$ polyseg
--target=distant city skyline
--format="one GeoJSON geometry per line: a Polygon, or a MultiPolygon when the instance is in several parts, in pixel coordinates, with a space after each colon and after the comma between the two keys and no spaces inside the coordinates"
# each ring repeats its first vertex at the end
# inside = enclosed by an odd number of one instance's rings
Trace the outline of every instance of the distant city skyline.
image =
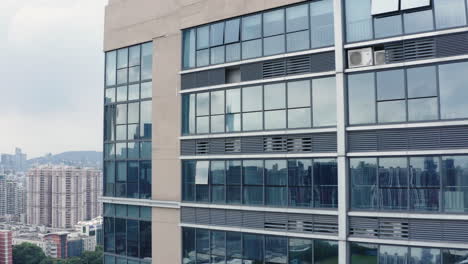
{"type": "Polygon", "coordinates": [[[12,153],[17,146],[28,154],[28,158],[40,157],[49,152],[54,154],[69,151],[89,150],[101,151],[102,115],[98,114],[102,112],[103,55],[102,50],[102,34],[104,5],[108,0],[84,0],[80,1],[62,0],[3,0],[0,12],[0,47],[3,51],[0,57],[0,76],[2,80],[0,103],[0,122],[5,125],[0,133],[0,153],[12,153]]]}

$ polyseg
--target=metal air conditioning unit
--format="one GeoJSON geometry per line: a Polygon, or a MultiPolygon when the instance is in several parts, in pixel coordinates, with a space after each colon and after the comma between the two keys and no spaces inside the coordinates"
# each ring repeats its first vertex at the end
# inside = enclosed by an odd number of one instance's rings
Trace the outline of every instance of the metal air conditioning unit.
{"type": "Polygon", "coordinates": [[[386,64],[385,57],[386,53],[385,50],[374,51],[374,61],[375,65],[381,65],[386,64]]]}
{"type": "Polygon", "coordinates": [[[348,53],[348,62],[349,68],[355,68],[359,67],[372,66],[373,64],[373,49],[371,48],[364,48],[362,49],[349,50],[348,53]]]}

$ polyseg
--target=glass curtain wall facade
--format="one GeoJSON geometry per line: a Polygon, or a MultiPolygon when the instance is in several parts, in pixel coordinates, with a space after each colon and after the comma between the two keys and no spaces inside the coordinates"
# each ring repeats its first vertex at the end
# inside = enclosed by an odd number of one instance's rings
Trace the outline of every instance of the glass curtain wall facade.
{"type": "MultiPolygon", "coordinates": [[[[153,43],[149,42],[106,52],[104,102],[104,197],[139,199],[151,199],[152,143],[152,75],[153,43]]],[[[116,204],[104,203],[104,241],[105,263],[115,264],[136,264],[151,263],[151,208],[126,205],[124,201],[122,204],[116,204]]]]}
{"type": "MultiPolygon", "coordinates": [[[[286,209],[308,210],[311,215],[321,210],[345,219],[352,225],[357,221],[378,221],[384,225],[390,223],[394,213],[404,213],[403,222],[419,218],[423,221],[450,221],[442,215],[451,214],[455,219],[466,220],[468,197],[468,147],[465,136],[468,116],[468,58],[453,55],[468,56],[468,49],[460,52],[459,45],[464,45],[448,37],[443,40],[432,36],[458,34],[467,30],[467,0],[342,0],[341,12],[331,0],[317,0],[235,17],[182,30],[182,74],[227,68],[239,65],[243,76],[242,66],[263,63],[263,75],[276,55],[295,56],[343,49],[345,58],[335,53],[335,61],[346,61],[343,69],[336,68],[336,76],[325,73],[274,76],[270,72],[256,80],[230,82],[214,87],[181,88],[182,151],[193,144],[195,157],[181,157],[182,207],[216,208],[226,210],[265,210],[278,213],[277,218],[291,219],[286,209]],[[280,139],[279,134],[294,135],[300,133],[310,133],[316,136],[323,131],[331,131],[346,144],[336,147],[346,152],[342,161],[336,153],[322,157],[312,149],[313,156],[288,150],[278,158],[265,150],[271,139],[287,146],[298,142],[280,139]],[[347,51],[372,47],[371,64],[360,69],[348,66],[347,51]],[[198,145],[202,140],[233,142],[240,138],[240,146],[222,150],[207,143],[200,150],[198,145]],[[417,48],[419,39],[435,43],[407,55],[403,50],[417,48]],[[344,45],[334,43],[337,23],[341,28],[344,45]],[[242,137],[263,136],[263,145],[257,145],[242,137]],[[341,200],[338,191],[345,178],[349,183],[341,200]],[[378,53],[385,52],[384,66],[377,65],[378,53]],[[248,157],[234,155],[243,154],[244,148],[250,150],[248,157]],[[403,44],[397,43],[393,37],[403,37],[403,44]],[[431,54],[418,57],[417,52],[431,54]],[[425,138],[434,139],[423,144],[425,138]],[[446,42],[453,42],[453,49],[446,42]]],[[[311,238],[295,238],[293,233],[283,237],[261,233],[255,234],[213,230],[204,221],[204,229],[184,227],[182,233],[182,263],[445,263],[463,263],[468,260],[468,245],[462,250],[449,238],[424,239],[418,237],[418,231],[402,231],[405,238],[420,243],[439,242],[433,246],[406,246],[374,243],[346,242],[346,251],[337,253],[338,240],[324,241],[311,238]],[[346,262],[339,262],[336,254],[347,254],[346,262]],[[320,252],[327,252],[329,259],[320,259],[320,252]],[[404,232],[417,232],[410,236],[404,232]]],[[[352,231],[346,231],[345,237],[365,239],[352,231]]],[[[265,216],[265,226],[276,221],[265,216]]]]}

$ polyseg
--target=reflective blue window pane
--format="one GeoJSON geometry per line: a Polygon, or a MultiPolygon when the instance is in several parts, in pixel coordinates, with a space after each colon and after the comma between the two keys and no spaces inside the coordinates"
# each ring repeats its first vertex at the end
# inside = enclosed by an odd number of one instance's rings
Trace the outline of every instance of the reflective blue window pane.
{"type": "Polygon", "coordinates": [[[286,128],[286,111],[284,110],[278,110],[276,111],[267,111],[264,113],[265,121],[265,129],[267,130],[278,129],[282,129],[286,128]]]}
{"type": "MultiPolygon", "coordinates": [[[[114,195],[115,181],[115,175],[116,177],[115,170],[115,163],[113,162],[105,162],[104,165],[104,179],[105,187],[104,185],[105,191],[104,189],[105,196],[112,196],[114,195]]],[[[108,216],[112,216],[114,215],[110,215],[108,216]]]]}
{"type": "Polygon", "coordinates": [[[185,135],[190,134],[194,134],[195,132],[195,114],[196,116],[195,110],[196,102],[195,104],[196,99],[196,95],[195,94],[192,94],[188,95],[183,95],[182,98],[182,133],[185,135]]]}
{"type": "Polygon", "coordinates": [[[127,231],[126,229],[127,235],[127,256],[134,257],[138,257],[139,246],[139,242],[138,238],[139,234],[139,224],[137,220],[127,220],[127,231]]]}
{"type": "Polygon", "coordinates": [[[211,161],[210,169],[211,181],[212,184],[224,184],[225,182],[225,162],[223,161],[211,161]]]}
{"type": "Polygon", "coordinates": [[[140,66],[136,66],[129,68],[129,83],[136,82],[140,81],[140,66]]]}
{"type": "Polygon", "coordinates": [[[440,183],[440,170],[439,159],[436,157],[412,157],[410,160],[410,191],[411,195],[410,200],[410,208],[414,210],[431,211],[439,211],[440,183]]]}
{"type": "Polygon", "coordinates": [[[141,138],[143,138],[148,139],[152,137],[152,101],[144,101],[140,103],[140,134],[141,138]]]}
{"type": "Polygon", "coordinates": [[[225,33],[224,42],[227,43],[239,42],[240,28],[240,19],[234,19],[232,20],[226,21],[225,28],[225,33]]]}
{"type": "Polygon", "coordinates": [[[247,234],[243,234],[243,255],[244,259],[263,262],[264,256],[263,235],[247,234]]]}
{"type": "Polygon", "coordinates": [[[152,254],[152,223],[149,221],[140,221],[140,258],[151,258],[152,254]]]}
{"type": "Polygon", "coordinates": [[[225,232],[223,231],[211,231],[210,248],[211,246],[211,254],[220,256],[224,256],[226,254],[225,237],[225,232]]]}
{"type": "Polygon", "coordinates": [[[128,125],[127,138],[127,140],[131,140],[138,139],[139,137],[139,125],[137,124],[133,124],[135,125],[128,125]]]}
{"type": "Polygon", "coordinates": [[[311,112],[310,108],[300,108],[296,109],[292,109],[288,110],[288,128],[304,128],[311,127],[311,112]]]}
{"type": "Polygon", "coordinates": [[[121,86],[117,87],[117,97],[116,101],[119,102],[126,101],[127,99],[127,86],[121,86]]]}
{"type": "Polygon", "coordinates": [[[286,107],[286,88],[284,83],[276,83],[278,84],[274,84],[266,85],[264,87],[264,109],[267,110],[277,109],[281,109],[286,107]]]}
{"type": "Polygon", "coordinates": [[[338,264],[338,242],[334,241],[318,240],[314,240],[314,263],[320,264],[323,263],[334,264],[338,264]]]}
{"type": "MultiPolygon", "coordinates": [[[[441,251],[440,249],[432,248],[421,248],[411,247],[410,250],[410,264],[437,264],[441,263],[441,251]]],[[[445,262],[445,261],[442,263],[456,263],[454,262],[445,262]]]]}
{"type": "Polygon", "coordinates": [[[288,168],[289,186],[311,186],[312,182],[312,161],[308,159],[302,159],[298,160],[288,160],[288,168]]]}
{"type": "Polygon", "coordinates": [[[391,70],[389,71],[377,72],[377,99],[380,100],[405,99],[405,85],[404,70],[391,70]]]}
{"type": "Polygon", "coordinates": [[[424,98],[420,99],[414,99],[408,100],[408,121],[415,121],[438,120],[438,102],[437,98],[424,98]]]}
{"type": "Polygon", "coordinates": [[[466,24],[466,9],[464,0],[452,0],[448,1],[444,0],[434,0],[433,2],[435,14],[436,24],[436,28],[439,29],[454,27],[461,26],[466,24]]]}
{"type": "Polygon", "coordinates": [[[243,131],[251,131],[262,130],[263,128],[263,113],[261,112],[254,112],[250,113],[244,113],[242,116],[242,121],[243,131]]]}
{"type": "Polygon", "coordinates": [[[345,0],[346,24],[346,36],[348,42],[354,42],[363,40],[367,40],[372,38],[372,27],[371,4],[371,0],[345,0]]]}
{"type": "Polygon", "coordinates": [[[262,56],[262,39],[256,39],[258,40],[254,40],[242,42],[242,59],[247,59],[254,58],[262,56]]]}
{"type": "Polygon", "coordinates": [[[404,30],[406,34],[416,33],[430,31],[434,29],[433,20],[433,14],[432,10],[427,10],[423,11],[413,12],[408,13],[404,13],[404,30]]]}
{"type": "Polygon", "coordinates": [[[209,115],[210,111],[210,95],[207,91],[207,93],[199,93],[196,95],[197,101],[196,105],[197,111],[197,116],[202,116],[209,115]]]}
{"type": "Polygon", "coordinates": [[[127,126],[125,125],[119,125],[117,126],[116,127],[116,140],[125,140],[127,137],[127,126]]]}
{"type": "Polygon", "coordinates": [[[312,255],[313,245],[312,240],[306,239],[289,238],[289,263],[312,263],[312,255]]]}
{"type": "Polygon", "coordinates": [[[436,77],[437,75],[435,66],[429,66],[423,67],[411,68],[407,69],[407,80],[408,98],[415,98],[422,97],[437,96],[437,82],[436,77]]]}
{"type": "Polygon", "coordinates": [[[183,67],[186,68],[191,68],[195,67],[195,49],[196,51],[195,42],[196,40],[195,29],[188,29],[190,30],[185,30],[183,33],[183,67]]]}
{"type": "Polygon", "coordinates": [[[242,256],[242,234],[237,232],[226,232],[226,254],[228,257],[232,257],[241,258],[242,256]]]}
{"type": "Polygon", "coordinates": [[[264,170],[263,165],[263,161],[261,160],[244,160],[243,163],[243,172],[244,178],[243,183],[249,185],[262,185],[263,183],[263,172],[264,170]]]}
{"type": "Polygon", "coordinates": [[[184,201],[194,201],[195,199],[195,176],[196,174],[195,169],[196,165],[196,161],[183,161],[182,164],[182,196],[184,201]]]}
{"type": "Polygon", "coordinates": [[[211,188],[211,202],[216,204],[220,204],[225,203],[225,186],[221,185],[212,185],[211,188]]]}
{"type": "Polygon", "coordinates": [[[263,187],[255,186],[244,186],[243,189],[243,194],[244,192],[243,199],[243,203],[249,205],[262,205],[263,203],[263,187]]]}
{"type": "Polygon", "coordinates": [[[286,160],[266,160],[265,163],[265,177],[266,185],[286,186],[288,177],[287,163],[286,160]]]}
{"type": "Polygon", "coordinates": [[[442,159],[442,174],[444,185],[444,207],[445,211],[450,212],[468,212],[468,156],[443,156],[442,159]]]}
{"type": "Polygon", "coordinates": [[[141,46],[142,51],[142,56],[141,61],[142,59],[141,66],[141,80],[147,80],[152,79],[152,64],[153,56],[152,58],[153,50],[153,44],[151,41],[150,43],[146,43],[141,46]]]}
{"type": "Polygon", "coordinates": [[[314,201],[315,207],[326,208],[337,208],[337,203],[338,196],[337,189],[338,182],[337,175],[337,165],[336,160],[332,159],[315,159],[313,167],[314,197],[314,201]]]}
{"type": "Polygon", "coordinates": [[[221,23],[217,23],[210,25],[210,46],[216,46],[224,44],[224,22],[219,22],[221,23]]]}
{"type": "Polygon", "coordinates": [[[259,38],[261,37],[261,30],[262,32],[261,25],[261,15],[251,15],[253,16],[243,17],[242,20],[242,40],[247,40],[259,38]]]}
{"type": "Polygon", "coordinates": [[[210,231],[202,229],[196,229],[196,249],[197,253],[208,253],[209,255],[210,249],[210,231]]]}
{"type": "Polygon", "coordinates": [[[127,157],[127,143],[118,143],[114,146],[116,146],[116,159],[126,159],[127,157]]]}
{"type": "Polygon", "coordinates": [[[127,122],[130,123],[138,123],[139,121],[139,117],[140,105],[137,101],[137,103],[132,103],[128,104],[128,118],[127,122]]]}
{"type": "Polygon", "coordinates": [[[128,85],[128,100],[138,100],[140,97],[140,85],[138,84],[128,85]]]}
{"type": "Polygon", "coordinates": [[[369,264],[378,264],[378,246],[377,244],[373,244],[359,243],[351,242],[350,245],[351,264],[360,264],[364,263],[369,264]]]}
{"type": "Polygon", "coordinates": [[[286,9],[286,24],[287,32],[293,32],[308,29],[308,5],[304,4],[306,5],[300,5],[292,7],[286,9]]]}
{"type": "Polygon", "coordinates": [[[203,49],[208,47],[209,45],[209,26],[205,26],[197,28],[197,49],[203,49]]]}
{"type": "Polygon", "coordinates": [[[284,35],[277,35],[279,36],[267,37],[269,38],[264,38],[263,42],[264,48],[264,56],[274,55],[282,53],[286,52],[285,51],[285,39],[284,35]]]}
{"type": "Polygon", "coordinates": [[[116,58],[117,56],[116,51],[111,51],[113,52],[107,52],[106,55],[106,86],[109,86],[117,84],[116,83],[116,71],[117,67],[116,62],[116,58]]]}
{"type": "Polygon", "coordinates": [[[140,199],[151,199],[152,192],[151,188],[152,184],[152,165],[151,161],[141,161],[140,164],[139,175],[140,173],[139,185],[140,185],[139,189],[140,195],[140,199]]]}
{"type": "Polygon", "coordinates": [[[211,115],[222,114],[224,113],[225,100],[224,99],[224,91],[216,91],[210,93],[210,111],[211,115]]]}
{"type": "Polygon", "coordinates": [[[270,236],[265,236],[265,262],[268,263],[287,263],[288,245],[288,240],[286,237],[270,236]]]}
{"type": "Polygon", "coordinates": [[[402,19],[401,15],[397,15],[393,16],[390,16],[378,18],[374,18],[374,22],[375,38],[381,38],[394,36],[403,34],[402,33],[402,19]]]}
{"type": "Polygon", "coordinates": [[[127,248],[126,241],[126,219],[122,219],[116,218],[115,221],[115,253],[121,255],[126,255],[126,246],[127,248]]]}
{"type": "Polygon", "coordinates": [[[287,51],[290,52],[299,51],[309,49],[310,45],[309,36],[309,31],[307,31],[309,30],[292,33],[287,34],[287,51]]]}
{"type": "Polygon", "coordinates": [[[336,126],[336,82],[334,77],[330,78],[326,78],[316,79],[312,80],[312,93],[313,119],[312,117],[314,127],[325,126],[336,126]]]}
{"type": "Polygon", "coordinates": [[[406,158],[381,158],[379,161],[379,184],[381,195],[380,199],[380,203],[383,209],[394,210],[406,210],[408,203],[408,193],[407,189],[408,183],[408,171],[407,162],[406,158]]]}
{"type": "Polygon", "coordinates": [[[378,102],[378,122],[380,123],[403,122],[407,121],[406,120],[406,104],[404,100],[398,100],[396,101],[388,101],[378,102]]]}
{"type": "Polygon", "coordinates": [[[195,243],[195,229],[191,228],[184,228],[186,227],[182,228],[182,255],[183,263],[195,263],[196,258],[195,243]]]}
{"type": "Polygon", "coordinates": [[[105,104],[112,103],[116,101],[116,89],[114,88],[109,88],[105,90],[105,104]]]}
{"type": "Polygon", "coordinates": [[[294,207],[311,207],[312,203],[312,189],[309,185],[308,187],[289,187],[289,206],[294,207]]]}
{"type": "Polygon", "coordinates": [[[373,158],[357,158],[353,159],[350,159],[351,192],[351,207],[357,209],[365,209],[378,208],[377,170],[377,159],[373,158]]]}
{"type": "Polygon", "coordinates": [[[468,62],[462,62],[460,63],[456,63],[441,65],[439,67],[440,102],[441,106],[441,119],[465,118],[468,117],[468,99],[468,91],[467,87],[468,79],[468,62]]]}
{"type": "Polygon", "coordinates": [[[354,124],[368,124],[375,123],[376,118],[375,111],[375,104],[374,73],[363,73],[365,74],[348,75],[348,93],[349,115],[349,123],[353,125],[354,124]]]}
{"type": "Polygon", "coordinates": [[[232,186],[228,185],[227,187],[226,185],[226,202],[229,204],[240,204],[241,202],[241,187],[239,186],[232,186]]]}
{"type": "Polygon", "coordinates": [[[124,84],[126,84],[128,81],[128,69],[126,68],[118,70],[117,71],[117,85],[124,84]]]}
{"type": "Polygon", "coordinates": [[[276,10],[269,12],[267,12],[263,14],[263,35],[264,37],[276,35],[285,33],[284,32],[284,9],[278,9],[280,10],[276,10]]]}
{"type": "Polygon", "coordinates": [[[140,145],[140,158],[143,159],[151,159],[151,142],[141,142],[140,145]]]}
{"type": "Polygon", "coordinates": [[[227,170],[226,175],[226,181],[228,185],[240,185],[241,181],[242,170],[242,166],[241,161],[233,160],[230,160],[226,161],[227,170]]]}
{"type": "Polygon", "coordinates": [[[443,258],[443,263],[462,263],[468,261],[468,250],[458,249],[444,249],[442,250],[443,258]]]}
{"type": "Polygon", "coordinates": [[[226,132],[236,132],[241,131],[241,114],[230,114],[226,115],[226,132]]]}
{"type": "Polygon", "coordinates": [[[233,43],[235,44],[226,45],[226,62],[240,61],[240,44],[238,43],[233,43]]]}
{"type": "Polygon", "coordinates": [[[324,0],[322,1],[315,1],[310,3],[311,27],[311,38],[312,48],[324,47],[325,46],[330,46],[334,44],[334,25],[333,4],[333,0],[324,0]]]}
{"type": "Polygon", "coordinates": [[[210,60],[211,58],[211,64],[217,64],[224,63],[225,57],[225,50],[224,46],[221,46],[213,48],[210,49],[211,53],[210,60]]]}
{"type": "Polygon", "coordinates": [[[381,245],[379,249],[379,263],[407,263],[408,261],[408,249],[407,247],[403,247],[391,246],[381,245]]]}
{"type": "Polygon", "coordinates": [[[197,54],[197,67],[201,67],[209,65],[210,60],[209,59],[210,54],[209,53],[209,49],[204,49],[206,50],[201,50],[197,51],[196,56],[197,54]]]}
{"type": "Polygon", "coordinates": [[[287,206],[288,202],[288,198],[287,188],[285,187],[267,187],[269,186],[265,187],[265,204],[268,205],[274,206],[283,207],[287,206]]]}

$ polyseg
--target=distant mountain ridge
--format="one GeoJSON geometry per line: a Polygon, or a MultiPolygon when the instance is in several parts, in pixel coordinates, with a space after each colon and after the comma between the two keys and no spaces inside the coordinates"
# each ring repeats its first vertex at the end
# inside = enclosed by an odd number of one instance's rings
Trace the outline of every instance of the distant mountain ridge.
{"type": "Polygon", "coordinates": [[[27,161],[28,167],[50,164],[55,165],[60,165],[62,164],[72,166],[89,167],[102,168],[102,152],[94,151],[69,151],[53,155],[50,153],[42,157],[34,158],[27,161]]]}

